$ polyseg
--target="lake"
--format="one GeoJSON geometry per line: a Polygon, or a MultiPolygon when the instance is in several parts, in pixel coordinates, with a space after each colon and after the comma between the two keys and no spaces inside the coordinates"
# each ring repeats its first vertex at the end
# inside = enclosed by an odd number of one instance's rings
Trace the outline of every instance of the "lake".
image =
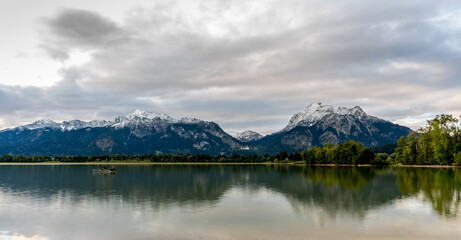
{"type": "Polygon", "coordinates": [[[334,167],[269,166],[263,165],[118,165],[116,174],[94,174],[92,165],[0,165],[0,239],[209,239],[461,239],[461,169],[334,167]]]}

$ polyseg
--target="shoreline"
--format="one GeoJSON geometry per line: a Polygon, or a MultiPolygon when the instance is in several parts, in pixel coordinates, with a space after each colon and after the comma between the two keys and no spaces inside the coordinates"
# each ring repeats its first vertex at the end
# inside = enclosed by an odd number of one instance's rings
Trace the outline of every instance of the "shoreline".
{"type": "Polygon", "coordinates": [[[244,163],[246,162],[239,163],[235,163],[229,162],[225,163],[215,162],[151,162],[145,161],[121,162],[115,161],[117,162],[0,162],[0,166],[5,165],[298,165],[296,166],[302,165],[306,165],[302,162],[277,163],[272,162],[250,163],[244,163]]]}
{"type": "Polygon", "coordinates": [[[396,165],[393,167],[402,167],[413,168],[411,167],[416,168],[461,168],[461,166],[457,166],[441,165],[396,165]]]}
{"type": "Polygon", "coordinates": [[[303,162],[269,162],[247,163],[243,162],[239,163],[227,162],[222,163],[218,162],[160,162],[138,161],[116,161],[112,162],[0,162],[0,166],[13,165],[79,165],[282,165],[303,166],[326,167],[394,167],[417,168],[461,168],[461,166],[435,165],[393,165],[385,166],[365,164],[366,165],[339,164],[313,164],[307,165],[303,162]]]}

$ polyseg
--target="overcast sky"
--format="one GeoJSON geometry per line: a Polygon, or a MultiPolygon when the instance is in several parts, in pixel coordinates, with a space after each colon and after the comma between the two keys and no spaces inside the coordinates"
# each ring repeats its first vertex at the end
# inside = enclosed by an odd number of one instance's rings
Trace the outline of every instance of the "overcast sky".
{"type": "Polygon", "coordinates": [[[0,5],[0,30],[0,129],[32,122],[45,117],[56,121],[71,120],[111,119],[140,109],[167,114],[173,117],[193,117],[216,122],[225,129],[238,131],[252,129],[265,134],[283,129],[291,116],[313,102],[319,102],[348,107],[359,105],[368,113],[415,129],[424,124],[426,120],[440,113],[461,115],[461,0],[392,0],[380,1],[358,0],[317,1],[297,0],[205,0],[201,1],[105,0],[39,0],[1,0],[0,5]]]}

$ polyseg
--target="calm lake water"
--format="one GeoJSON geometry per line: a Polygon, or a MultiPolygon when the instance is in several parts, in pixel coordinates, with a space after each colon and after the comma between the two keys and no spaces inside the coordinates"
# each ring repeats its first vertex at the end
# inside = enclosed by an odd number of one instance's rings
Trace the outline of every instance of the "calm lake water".
{"type": "Polygon", "coordinates": [[[461,169],[389,168],[385,169],[361,167],[298,167],[251,165],[129,165],[118,166],[119,171],[114,175],[92,174],[94,166],[76,165],[0,165],[0,239],[461,239],[461,169]]]}

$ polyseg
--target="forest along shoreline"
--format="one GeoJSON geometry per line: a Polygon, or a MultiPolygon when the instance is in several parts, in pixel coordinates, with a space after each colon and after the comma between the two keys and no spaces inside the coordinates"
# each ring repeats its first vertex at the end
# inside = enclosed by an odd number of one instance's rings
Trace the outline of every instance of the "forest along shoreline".
{"type": "Polygon", "coordinates": [[[150,162],[144,161],[116,162],[107,162],[0,162],[0,166],[15,165],[31,165],[29,166],[38,165],[89,165],[87,166],[96,165],[224,165],[258,165],[281,166],[287,166],[310,167],[386,167],[419,168],[461,168],[461,166],[435,165],[404,165],[400,164],[394,165],[387,165],[385,166],[365,164],[361,165],[345,164],[306,164],[303,162],[295,162],[275,163],[271,162],[251,163],[247,163],[243,162],[239,163],[230,163],[208,162],[150,162]]]}

